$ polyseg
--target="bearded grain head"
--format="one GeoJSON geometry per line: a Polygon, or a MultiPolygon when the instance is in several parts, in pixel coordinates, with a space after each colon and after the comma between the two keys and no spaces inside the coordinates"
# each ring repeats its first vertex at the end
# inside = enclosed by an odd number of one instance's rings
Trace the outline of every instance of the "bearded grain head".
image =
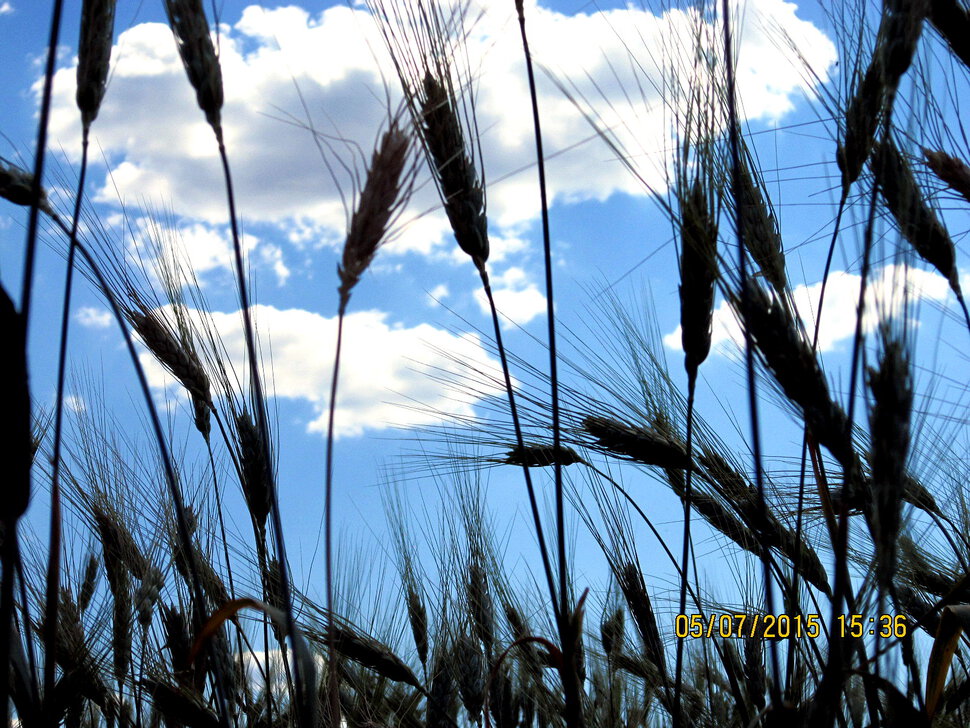
{"type": "Polygon", "coordinates": [[[787,283],[785,260],[781,237],[775,217],[768,204],[761,188],[751,172],[747,164],[740,164],[740,199],[734,202],[740,207],[743,243],[754,260],[763,276],[780,295],[785,290],[787,283]]]}
{"type": "Polygon", "coordinates": [[[459,693],[462,703],[471,719],[477,723],[480,719],[484,703],[486,679],[486,665],[484,656],[477,641],[466,633],[462,633],[455,642],[455,663],[459,693]]]}
{"type": "Polygon", "coordinates": [[[955,246],[946,228],[931,207],[927,204],[910,166],[891,139],[886,139],[878,144],[872,154],[871,167],[878,186],[888,209],[897,223],[901,233],[923,259],[935,267],[948,281],[951,288],[958,296],[962,295],[956,261],[955,246]]]}
{"type": "Polygon", "coordinates": [[[390,127],[383,135],[373,155],[357,205],[352,217],[338,270],[340,285],[338,290],[342,303],[348,301],[352,290],[373,259],[378,249],[387,239],[390,224],[395,214],[406,200],[410,192],[409,176],[406,172],[411,145],[411,137],[407,131],[399,127],[396,120],[392,120],[390,127]]]}
{"type": "Polygon", "coordinates": [[[558,464],[564,467],[570,465],[585,462],[572,448],[562,445],[557,449],[552,445],[537,443],[526,443],[521,447],[514,445],[508,450],[503,461],[505,464],[532,467],[548,467],[558,464]]]}
{"type": "Polygon", "coordinates": [[[911,65],[930,5],[929,0],[893,0],[885,3],[883,16],[876,37],[872,57],[846,109],[844,138],[837,151],[837,162],[842,175],[843,193],[858,179],[874,145],[877,127],[888,107],[903,76],[911,65]]]}
{"type": "Polygon", "coordinates": [[[595,439],[596,446],[611,453],[643,464],[661,467],[684,468],[688,465],[687,453],[682,443],[677,442],[652,429],[628,425],[613,418],[594,415],[590,415],[583,420],[582,427],[585,432],[595,439]]]}
{"type": "MultiPolygon", "coordinates": [[[[31,206],[33,198],[33,189],[34,177],[32,173],[0,157],[0,198],[20,206],[31,206]]],[[[39,209],[51,216],[55,214],[49,202],[46,190],[41,187],[37,202],[39,209]]]]}
{"type": "Polygon", "coordinates": [[[695,375],[699,366],[706,358],[710,350],[717,265],[716,257],[717,223],[710,213],[707,196],[702,183],[698,177],[681,200],[681,249],[680,268],[681,284],[679,288],[681,311],[682,344],[685,354],[685,367],[690,375],[695,375]]]}
{"type": "Polygon", "coordinates": [[[272,488],[270,474],[270,465],[263,456],[266,451],[262,443],[259,430],[248,413],[244,411],[236,417],[236,427],[238,443],[241,485],[251,517],[260,531],[264,532],[272,501],[272,488]]]}
{"type": "Polygon", "coordinates": [[[368,635],[363,634],[347,624],[343,624],[332,619],[325,634],[308,633],[311,637],[315,637],[317,642],[325,645],[332,641],[334,649],[346,658],[372,670],[379,675],[389,680],[420,688],[421,684],[408,666],[388,646],[368,635]]]}
{"type": "Polygon", "coordinates": [[[487,574],[482,562],[481,554],[475,554],[468,564],[466,587],[466,592],[469,608],[476,634],[490,654],[494,641],[494,606],[489,588],[487,574]]]}
{"type": "Polygon", "coordinates": [[[484,190],[474,163],[467,150],[465,137],[457,112],[457,102],[449,84],[444,83],[429,71],[424,75],[421,105],[422,120],[421,130],[448,218],[459,247],[477,263],[483,263],[488,260],[489,250],[484,190]]]}
{"type": "Polygon", "coordinates": [[[428,618],[427,610],[423,601],[414,584],[410,582],[406,585],[405,596],[407,613],[412,635],[422,666],[427,666],[429,651],[428,618]]]}
{"type": "Polygon", "coordinates": [[[82,8],[77,75],[76,103],[81,114],[83,128],[87,130],[97,117],[105,92],[113,40],[116,0],[84,0],[82,8]]]}
{"type": "Polygon", "coordinates": [[[842,186],[844,191],[858,179],[870,153],[885,100],[885,83],[883,75],[878,67],[870,66],[864,74],[856,91],[850,101],[846,110],[845,134],[843,142],[838,147],[836,158],[842,177],[842,186]]]}
{"type": "Polygon", "coordinates": [[[205,114],[207,121],[219,137],[221,137],[221,110],[224,100],[221,68],[201,0],[165,0],[165,8],[187,76],[195,92],[198,105],[205,114]]]}
{"type": "Polygon", "coordinates": [[[813,350],[801,334],[783,305],[752,280],[748,278],[744,295],[735,297],[734,303],[765,364],[786,396],[801,412],[813,436],[832,453],[846,471],[856,475],[860,472],[856,454],[853,448],[849,422],[842,408],[832,400],[826,380],[813,350]]]}
{"type": "MultiPolygon", "coordinates": [[[[691,492],[690,504],[692,508],[714,528],[743,549],[759,556],[763,549],[761,543],[753,532],[728,508],[719,500],[709,493],[696,489],[691,492]]],[[[667,468],[664,472],[670,487],[683,502],[686,497],[686,482],[683,469],[667,468]]]]}
{"type": "Polygon", "coordinates": [[[616,579],[642,640],[646,657],[664,673],[665,669],[665,651],[654,610],[640,570],[635,563],[630,562],[623,565],[615,570],[616,579]]]}
{"type": "Polygon", "coordinates": [[[190,342],[177,338],[163,321],[157,312],[143,306],[138,310],[128,310],[127,315],[138,335],[159,362],[186,388],[192,400],[194,423],[201,434],[207,439],[211,430],[210,413],[212,402],[210,381],[197,352],[190,342]]]}
{"type": "Polygon", "coordinates": [[[869,415],[871,443],[871,460],[874,532],[877,583],[880,589],[887,590],[891,587],[896,564],[896,542],[901,523],[901,506],[906,474],[906,463],[910,442],[910,418],[913,400],[912,381],[907,353],[901,341],[884,331],[882,350],[878,368],[869,368],[868,381],[873,400],[869,415]]]}
{"type": "Polygon", "coordinates": [[[600,626],[600,640],[605,654],[611,661],[623,647],[625,640],[625,612],[622,607],[618,607],[612,612],[605,614],[600,626]]]}
{"type": "Polygon", "coordinates": [[[925,164],[938,178],[963,197],[966,201],[970,203],[970,168],[962,160],[955,156],[942,151],[923,148],[925,164]]]}

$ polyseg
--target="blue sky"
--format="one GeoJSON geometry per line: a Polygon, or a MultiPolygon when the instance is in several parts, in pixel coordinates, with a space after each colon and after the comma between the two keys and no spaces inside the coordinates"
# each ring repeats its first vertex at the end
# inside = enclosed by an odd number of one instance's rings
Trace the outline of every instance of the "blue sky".
{"type": "MultiPolygon", "coordinates": [[[[335,321],[337,261],[347,214],[307,126],[348,142],[332,144],[329,160],[353,163],[354,142],[368,155],[385,116],[384,82],[397,83],[366,9],[347,5],[261,6],[227,0],[219,4],[226,103],[223,114],[258,306],[256,314],[273,391],[283,515],[295,569],[317,585],[321,570],[308,570],[322,511],[323,440],[335,321]]],[[[421,469],[414,459],[399,463],[401,450],[415,450],[414,428],[481,411],[478,397],[459,399],[431,375],[441,369],[460,378],[459,364],[495,366],[479,332],[489,327],[474,268],[456,246],[424,172],[411,205],[351,300],[337,417],[336,513],[339,533],[377,554],[387,545],[380,484],[388,471],[421,469]]],[[[240,326],[231,273],[225,202],[215,145],[185,77],[159,3],[120,4],[109,87],[93,133],[94,164],[88,189],[96,210],[126,255],[143,249],[150,208],[175,211],[165,224],[180,236],[233,360],[242,362],[240,326]]],[[[672,229],[635,178],[622,168],[573,104],[545,79],[540,91],[552,197],[552,231],[560,322],[588,343],[599,329],[586,310],[609,288],[624,302],[652,301],[673,376],[682,382],[672,229]]],[[[840,84],[833,34],[815,4],[749,0],[740,16],[739,93],[762,167],[775,198],[799,309],[814,310],[836,185],[832,128],[814,123],[827,112],[810,98],[815,90],[780,38],[788,34],[819,77],[840,84]]],[[[545,312],[531,124],[512,1],[492,2],[467,41],[477,86],[492,247],[490,268],[499,307],[508,320],[508,345],[542,369],[547,363],[528,335],[542,336],[545,312]]],[[[687,37],[686,14],[564,0],[527,4],[535,58],[559,78],[573,80],[624,145],[644,179],[662,192],[669,161],[668,118],[655,90],[634,93],[637,77],[657,80],[651,56],[687,37]],[[642,68],[633,74],[626,48],[636,51],[642,68]]],[[[70,400],[78,411],[106,407],[141,448],[149,447],[125,352],[103,305],[85,284],[75,297],[71,365],[77,379],[70,400]]],[[[47,18],[43,2],[0,1],[0,82],[6,102],[0,155],[30,158],[47,18]]],[[[731,423],[743,410],[739,369],[732,354],[738,333],[725,304],[718,302],[712,358],[702,367],[701,410],[727,441],[739,443],[731,423]]],[[[32,329],[33,395],[50,407],[63,261],[48,245],[38,267],[38,309],[32,329]]],[[[50,143],[68,180],[74,180],[80,127],[72,97],[79,2],[67,2],[54,94],[50,143]]],[[[859,277],[853,253],[838,253],[819,345],[836,367],[848,349],[859,277]]],[[[513,565],[535,561],[519,474],[491,470],[489,500],[513,565]]],[[[163,371],[144,357],[158,401],[167,404],[175,446],[203,462],[185,399],[163,371]]],[[[24,219],[20,210],[0,210],[0,280],[18,291],[24,219]]],[[[944,325],[939,309],[955,311],[945,280],[913,269],[904,275],[919,288],[932,327],[944,325]]],[[[641,482],[674,544],[679,504],[668,491],[640,476],[641,482]]],[[[437,513],[440,499],[433,482],[409,479],[401,483],[408,500],[437,513]]],[[[891,266],[877,269],[872,300],[898,307],[891,295],[902,271],[891,266]]],[[[797,457],[796,433],[769,419],[770,441],[797,457]]],[[[586,539],[579,539],[590,584],[602,588],[605,580],[586,539]]],[[[234,493],[236,527],[245,538],[249,529],[234,493]]],[[[35,512],[43,513],[44,495],[37,494],[35,512]]],[[[644,555],[655,557],[644,535],[644,555]]]]}

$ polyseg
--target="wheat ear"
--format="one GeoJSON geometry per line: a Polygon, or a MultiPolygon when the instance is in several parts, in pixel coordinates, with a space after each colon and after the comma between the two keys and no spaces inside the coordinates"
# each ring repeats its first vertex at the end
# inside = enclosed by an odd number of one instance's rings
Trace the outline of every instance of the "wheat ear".
{"type": "Polygon", "coordinates": [[[165,0],[165,8],[187,76],[196,93],[197,102],[217,136],[221,141],[221,110],[224,100],[221,68],[216,50],[211,38],[209,26],[201,0],[165,0]]]}
{"type": "Polygon", "coordinates": [[[968,327],[970,327],[970,318],[960,285],[955,246],[946,228],[925,200],[910,166],[891,139],[887,137],[874,148],[871,163],[874,177],[888,209],[896,221],[901,233],[923,259],[932,265],[945,277],[963,309],[968,327]]]}
{"type": "Polygon", "coordinates": [[[937,177],[970,203],[970,168],[959,158],[941,151],[934,151],[923,147],[923,152],[926,164],[937,177]]]}

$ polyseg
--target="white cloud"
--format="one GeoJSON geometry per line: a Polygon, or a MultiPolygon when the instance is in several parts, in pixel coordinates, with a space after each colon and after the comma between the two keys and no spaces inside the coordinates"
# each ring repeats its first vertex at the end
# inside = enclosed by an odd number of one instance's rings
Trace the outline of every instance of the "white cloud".
{"type": "MultiPolygon", "coordinates": [[[[507,261],[511,258],[521,262],[528,253],[529,242],[525,238],[514,235],[502,235],[490,231],[489,238],[489,256],[488,260],[491,265],[507,261]]],[[[453,262],[460,264],[469,261],[468,255],[455,243],[450,249],[449,255],[453,262]]]]}
{"type": "Polygon", "coordinates": [[[88,410],[84,398],[78,395],[65,395],[63,402],[65,407],[72,412],[76,414],[83,414],[88,410]]]}
{"type": "MultiPolygon", "coordinates": [[[[913,317],[916,305],[922,300],[941,302],[948,298],[950,290],[947,281],[935,272],[898,265],[888,265],[874,273],[867,286],[866,303],[866,314],[863,324],[865,332],[872,332],[882,319],[902,316],[906,303],[910,307],[908,325],[917,327],[918,323],[913,317]]],[[[856,323],[855,314],[859,294],[860,276],[843,271],[834,271],[830,275],[826,290],[822,323],[819,331],[818,348],[821,353],[834,350],[854,336],[856,323]]],[[[726,352],[744,345],[743,333],[733,310],[725,300],[715,309],[712,330],[712,351],[726,352]]],[[[813,333],[821,288],[821,282],[808,285],[798,285],[793,292],[794,301],[807,326],[813,333]]],[[[663,338],[666,347],[681,351],[681,326],[663,338]]]]}
{"type": "MultiPolygon", "coordinates": [[[[111,225],[127,231],[133,236],[130,255],[136,267],[147,265],[150,270],[157,270],[162,266],[170,267],[174,264],[196,274],[200,286],[206,286],[206,273],[234,271],[234,255],[231,233],[228,225],[210,225],[202,222],[181,224],[165,214],[156,214],[126,220],[120,215],[107,216],[106,220],[111,225]]],[[[264,242],[253,234],[243,233],[241,237],[242,248],[248,262],[264,266],[274,272],[280,285],[285,284],[291,273],[285,262],[282,249],[277,245],[264,242]]]]}
{"type": "Polygon", "coordinates": [[[9,2],[4,2],[0,3],[0,16],[11,14],[15,12],[14,6],[9,2]]]}
{"type": "MultiPolygon", "coordinates": [[[[494,372],[499,382],[498,363],[488,356],[476,334],[454,334],[424,323],[410,328],[389,322],[387,313],[376,311],[353,312],[346,317],[336,420],[337,436],[353,436],[395,425],[412,426],[433,423],[452,415],[470,415],[480,393],[452,391],[439,382],[443,372],[457,374],[469,367],[494,372]]],[[[253,308],[267,371],[268,387],[279,397],[308,402],[314,411],[307,430],[325,434],[333,351],[336,335],[336,320],[302,309],[282,309],[261,305],[253,308]]],[[[237,371],[244,371],[244,340],[239,313],[213,313],[211,321],[237,371]]],[[[147,352],[141,357],[153,387],[181,396],[170,376],[147,352]]]]}
{"type": "MultiPolygon", "coordinates": [[[[315,15],[296,7],[267,9],[252,4],[234,25],[222,27],[221,54],[226,100],[223,117],[240,210],[249,221],[279,224],[296,244],[339,244],[346,215],[310,133],[280,119],[306,123],[295,80],[320,131],[345,137],[344,158],[350,159],[355,143],[368,154],[385,114],[382,73],[396,89],[395,75],[367,12],[338,5],[315,15]]],[[[161,197],[182,215],[211,224],[225,224],[226,212],[220,165],[213,140],[184,75],[170,30],[161,23],[143,23],[121,33],[113,53],[111,83],[93,131],[97,147],[105,152],[114,179],[97,193],[101,201],[117,202],[115,187],[129,204],[161,197]]],[[[530,32],[536,59],[562,78],[580,80],[580,88],[631,154],[659,160],[643,170],[653,184],[662,184],[670,138],[658,86],[662,48],[686,49],[694,32],[693,11],[670,10],[658,16],[634,7],[568,15],[529,4],[530,32]],[[642,73],[631,70],[630,51],[638,56],[642,73]]],[[[478,2],[487,12],[467,39],[477,82],[477,104],[489,191],[489,216],[496,233],[495,256],[517,252],[511,231],[537,219],[539,211],[528,96],[511,5],[478,2]]],[[[795,5],[778,0],[747,0],[743,13],[738,78],[747,118],[774,118],[788,110],[807,85],[787,60],[782,31],[794,39],[821,78],[835,58],[834,47],[818,29],[797,17],[795,5]]],[[[551,198],[558,200],[604,199],[618,190],[642,195],[641,185],[608,161],[611,154],[599,143],[579,144],[591,136],[589,125],[552,83],[539,78],[551,198]]],[[[79,126],[74,102],[74,69],[58,70],[51,129],[52,144],[78,150],[79,126]]],[[[453,242],[441,212],[411,220],[388,251],[426,253],[453,242]]],[[[439,204],[430,183],[417,192],[412,210],[424,211],[439,204]]]]}
{"type": "Polygon", "coordinates": [[[284,285],[292,273],[285,263],[283,257],[283,251],[279,246],[270,244],[264,244],[259,247],[259,257],[262,263],[271,267],[277,278],[278,285],[284,285]]]}
{"type": "MultiPolygon", "coordinates": [[[[523,268],[511,267],[502,274],[491,278],[493,296],[500,315],[501,325],[505,328],[515,325],[525,325],[541,314],[545,313],[547,306],[545,296],[529,278],[523,268]]],[[[490,315],[490,311],[487,298],[482,290],[478,289],[474,295],[483,314],[490,315]]]]}
{"type": "Polygon", "coordinates": [[[112,314],[107,310],[102,308],[88,307],[82,307],[75,313],[75,318],[80,325],[88,328],[105,329],[111,326],[113,319],[112,314]]]}
{"type": "MultiPolygon", "coordinates": [[[[233,264],[233,250],[231,237],[227,230],[215,228],[201,223],[178,226],[174,228],[158,228],[153,221],[143,218],[136,221],[136,225],[142,236],[150,234],[155,238],[155,244],[163,246],[162,254],[173,255],[186,261],[196,273],[203,274],[216,269],[232,270],[233,264]]],[[[248,253],[255,245],[255,241],[249,236],[244,236],[243,241],[243,249],[248,253]]]]}
{"type": "Polygon", "coordinates": [[[429,305],[436,305],[436,303],[445,299],[450,295],[450,291],[448,285],[443,283],[436,286],[428,293],[429,305]]]}

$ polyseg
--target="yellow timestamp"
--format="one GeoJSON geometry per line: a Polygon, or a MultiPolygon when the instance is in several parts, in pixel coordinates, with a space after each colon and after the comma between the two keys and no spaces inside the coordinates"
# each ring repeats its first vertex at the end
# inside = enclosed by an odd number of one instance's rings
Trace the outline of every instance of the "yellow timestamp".
{"type": "Polygon", "coordinates": [[[881,614],[873,617],[868,617],[858,614],[845,614],[837,616],[837,625],[839,636],[846,637],[861,638],[865,636],[877,636],[884,639],[895,638],[905,638],[908,634],[910,623],[908,618],[904,615],[881,614]]]}
{"type": "MultiPolygon", "coordinates": [[[[819,614],[777,615],[753,613],[711,613],[706,615],[696,614],[679,614],[675,616],[674,629],[677,638],[760,638],[770,640],[796,638],[818,639],[822,634],[822,619],[819,614]]],[[[837,617],[835,633],[841,637],[862,638],[866,636],[877,636],[884,639],[907,637],[911,624],[905,615],[883,614],[871,617],[858,614],[844,614],[837,617]]]]}
{"type": "Polygon", "coordinates": [[[796,615],[782,615],[737,613],[725,614],[712,613],[707,615],[695,614],[677,614],[674,621],[675,633],[678,638],[734,638],[747,637],[769,639],[807,638],[816,639],[822,635],[822,624],[820,614],[796,615]]]}

